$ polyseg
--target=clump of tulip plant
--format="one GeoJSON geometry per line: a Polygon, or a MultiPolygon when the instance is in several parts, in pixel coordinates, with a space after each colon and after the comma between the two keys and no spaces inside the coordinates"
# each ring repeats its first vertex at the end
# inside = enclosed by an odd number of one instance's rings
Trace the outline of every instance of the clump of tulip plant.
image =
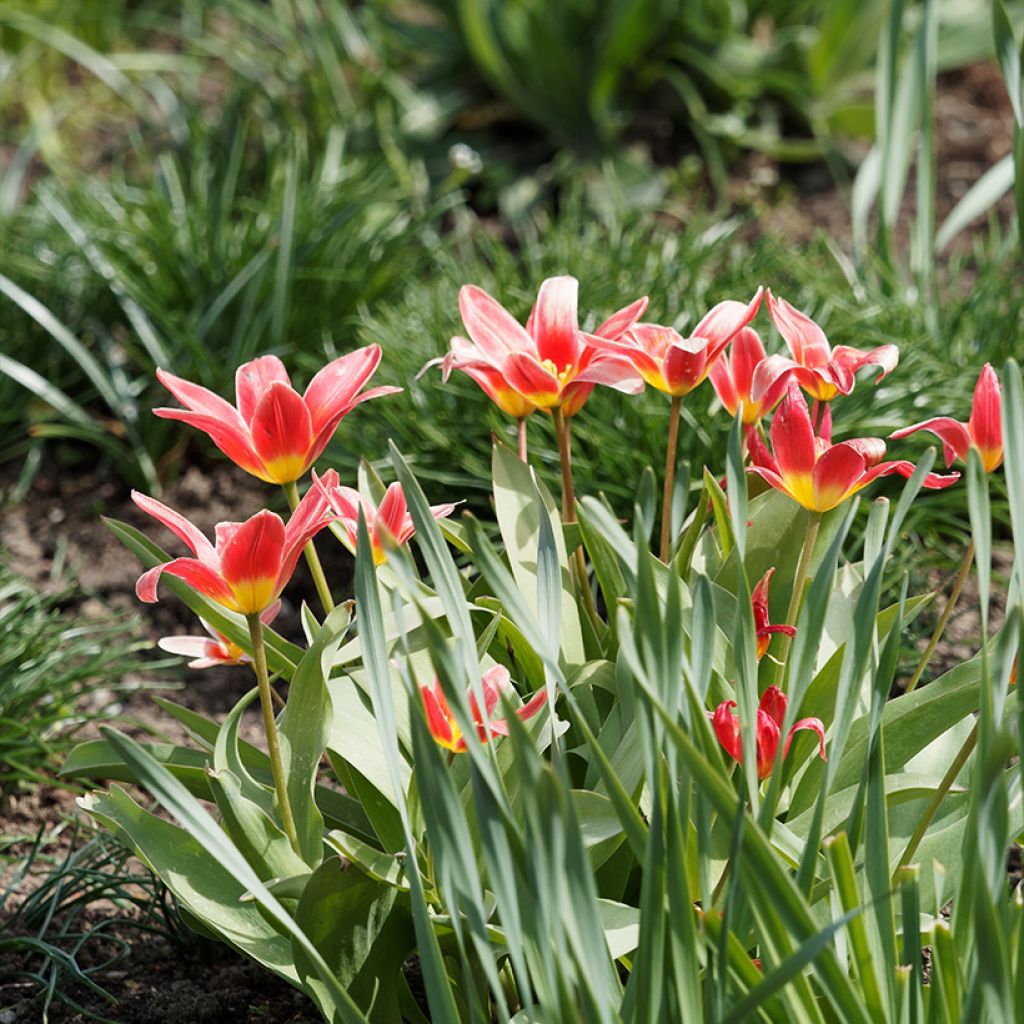
{"type": "Polygon", "coordinates": [[[650,321],[647,298],[581,318],[575,278],[548,278],[524,319],[472,284],[459,292],[463,329],[435,364],[468,375],[515,425],[493,448],[494,527],[455,513],[459,494],[432,506],[401,453],[391,448],[389,485],[365,462],[352,481],[314,467],[337,430],[357,444],[356,405],[401,389],[368,385],[382,359],[371,345],[321,369],[301,396],[273,355],[239,367],[235,404],[162,370],[158,376],[182,406],[155,411],[200,429],[243,471],[283,488],[291,515],[248,508],[209,537],[154,497],[133,496],[190,554],[172,555],[123,522],[110,527],[145,565],[136,592],[147,603],[173,592],[193,609],[210,635],[163,638],[197,670],[251,664],[255,686],[220,723],[162,700],[195,740],[192,748],[141,744],[113,730],[71,754],[67,774],[113,782],[81,802],[147,862],[202,927],[306,992],[328,1021],[1014,1020],[1024,979],[1024,897],[1007,891],[1004,855],[1024,830],[1016,665],[1023,623],[1024,567],[1015,561],[998,630],[989,613],[992,547],[988,479],[1003,469],[1016,537],[1024,530],[1024,406],[1019,368],[982,369],[968,422],[940,416],[892,432],[894,443],[925,429],[941,438],[948,473],[933,471],[934,453],[889,459],[882,438],[835,438],[845,395],[871,385],[858,372],[898,373],[898,346],[832,346],[820,325],[769,290],[720,302],[692,327],[650,321]],[[630,396],[650,386],[668,396],[662,500],[640,485],[633,520],[620,522],[596,492],[579,496],[572,477],[572,429],[598,386],[630,396]],[[908,510],[931,490],[965,485],[952,462],[963,463],[974,538],[911,675],[902,674],[915,620],[938,595],[914,595],[892,569],[908,510]],[[703,386],[714,387],[730,437],[727,465],[686,473],[694,489],[676,487],[682,403],[703,386]],[[979,580],[981,636],[977,655],[941,674],[928,669],[971,571],[979,580]],[[529,422],[550,416],[557,436],[561,500],[551,497],[530,457],[529,422]],[[303,553],[320,605],[301,608],[302,643],[277,631],[303,553]],[[317,549],[337,542],[355,556],[354,593],[343,597],[325,576],[317,549]],[[258,699],[264,743],[242,741],[239,718],[258,699]],[[769,353],[759,316],[763,306],[789,352],[769,353]],[[117,783],[136,782],[166,815],[117,783]],[[885,485],[868,507],[858,496],[885,485]]]}

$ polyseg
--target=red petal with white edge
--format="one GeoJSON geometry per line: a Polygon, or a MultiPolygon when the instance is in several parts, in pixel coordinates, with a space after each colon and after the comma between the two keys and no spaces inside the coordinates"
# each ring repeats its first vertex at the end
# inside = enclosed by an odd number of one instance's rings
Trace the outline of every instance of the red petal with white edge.
{"type": "Polygon", "coordinates": [[[636,323],[646,310],[649,301],[647,296],[643,296],[629,305],[617,311],[601,324],[594,332],[598,336],[611,339],[617,338],[636,323]]]}
{"type": "Polygon", "coordinates": [[[832,361],[837,364],[849,367],[853,373],[865,367],[872,366],[878,367],[881,372],[876,379],[876,383],[881,380],[897,367],[899,360],[899,351],[896,345],[887,344],[868,351],[846,346],[836,346],[832,352],[832,361]]]}
{"type": "Polygon", "coordinates": [[[536,347],[530,335],[507,310],[484,290],[474,285],[466,285],[459,290],[459,308],[469,336],[486,357],[499,366],[510,353],[521,351],[535,353],[536,347]]]}
{"type": "MultiPolygon", "coordinates": [[[[481,684],[484,696],[486,718],[490,719],[501,697],[511,685],[509,670],[505,666],[496,665],[484,672],[481,678],[481,684]]],[[[473,687],[470,687],[469,696],[471,711],[476,722],[484,720],[480,714],[473,687]]]]}
{"type": "Polygon", "coordinates": [[[759,362],[753,373],[750,388],[751,401],[758,402],[764,401],[769,392],[774,392],[780,388],[784,389],[788,375],[799,366],[795,361],[779,354],[772,354],[759,362]]]}
{"type": "Polygon", "coordinates": [[[822,329],[810,318],[796,309],[784,299],[774,296],[769,289],[767,296],[768,308],[773,321],[797,362],[806,367],[822,366],[831,360],[831,347],[822,329]]]}
{"type": "Polygon", "coordinates": [[[374,520],[374,527],[379,537],[383,529],[398,544],[402,543],[415,531],[410,519],[408,533],[406,533],[406,520],[409,519],[407,511],[407,502],[400,484],[395,482],[388,487],[376,513],[374,520]]]}
{"type": "Polygon", "coordinates": [[[735,300],[726,300],[719,303],[710,310],[690,333],[694,337],[707,338],[715,349],[719,349],[731,340],[737,332],[748,325],[756,315],[762,299],[763,289],[759,287],[750,302],[745,304],[735,300]]]}
{"type": "Polygon", "coordinates": [[[561,411],[566,419],[573,417],[580,411],[592,393],[595,385],[590,383],[573,382],[564,388],[561,395],[561,411]]]}
{"type": "Polygon", "coordinates": [[[233,412],[233,419],[229,420],[210,414],[172,408],[157,408],[152,411],[157,417],[182,422],[194,427],[207,434],[218,448],[233,462],[247,472],[264,480],[270,480],[264,473],[262,463],[253,448],[248,427],[242,423],[231,406],[226,406],[233,412]]]}
{"type": "MultiPolygon", "coordinates": [[[[909,478],[916,470],[916,465],[906,460],[897,460],[883,463],[875,466],[866,472],[860,486],[864,486],[878,478],[894,474],[909,478]]],[[[932,472],[925,477],[922,486],[927,489],[943,489],[957,482],[960,478],[958,471],[950,474],[939,474],[932,472]]]]}
{"type": "Polygon", "coordinates": [[[788,701],[779,687],[772,685],[765,690],[759,702],[759,711],[765,714],[781,729],[788,701]]]}
{"type": "Polygon", "coordinates": [[[706,377],[710,369],[711,342],[706,338],[694,336],[674,343],[669,347],[663,363],[662,371],[669,393],[675,396],[683,395],[695,389],[706,377]]]}
{"type": "Polygon", "coordinates": [[[196,559],[180,558],[157,566],[149,570],[140,577],[136,585],[136,594],[139,600],[145,603],[153,603],[157,601],[157,588],[161,575],[167,574],[180,578],[194,589],[215,601],[230,608],[235,608],[235,603],[230,589],[222,578],[211,566],[196,559]]]}
{"type": "Polygon", "coordinates": [[[507,357],[503,367],[504,374],[510,385],[521,394],[535,403],[546,407],[555,404],[561,390],[561,385],[558,379],[544,368],[532,355],[524,352],[517,352],[507,357]]]}
{"type": "Polygon", "coordinates": [[[813,483],[815,510],[821,512],[827,511],[839,505],[856,490],[860,489],[866,468],[865,456],[850,442],[844,442],[830,448],[822,454],[815,467],[813,474],[813,483]]]}
{"type": "Polygon", "coordinates": [[[254,448],[264,464],[266,472],[278,483],[293,482],[305,473],[313,440],[313,433],[310,413],[305,402],[290,386],[274,382],[265,393],[250,423],[254,448]]]}
{"type": "Polygon", "coordinates": [[[156,374],[158,381],[183,405],[189,410],[217,419],[224,424],[244,433],[246,426],[237,409],[225,400],[208,389],[171,374],[161,369],[157,369],[156,374]]]}
{"type": "Polygon", "coordinates": [[[601,384],[627,394],[637,394],[643,391],[644,383],[632,362],[627,359],[603,353],[594,357],[586,368],[574,377],[574,382],[579,383],[601,384]]]}
{"type": "Polygon", "coordinates": [[[175,636],[158,639],[157,645],[161,650],[174,655],[196,659],[207,659],[213,661],[220,661],[221,645],[215,641],[204,637],[196,636],[175,636]]]}
{"type": "Polygon", "coordinates": [[[578,281],[570,275],[546,279],[539,290],[536,306],[533,330],[533,337],[540,361],[550,360],[559,372],[576,365],[582,348],[578,325],[578,281]]]}
{"type": "Polygon", "coordinates": [[[998,378],[990,364],[986,363],[980,375],[975,388],[971,414],[967,427],[972,440],[982,454],[986,470],[990,471],[997,468],[1002,459],[1002,451],[1003,445],[1001,423],[1001,390],[998,378]]]}
{"type": "MultiPolygon", "coordinates": [[[[284,547],[281,556],[280,569],[278,577],[278,592],[282,589],[294,571],[298,559],[305,544],[318,532],[338,517],[333,514],[323,489],[314,485],[308,489],[291,515],[284,529],[284,547]]],[[[331,495],[336,495],[341,488],[332,488],[331,495]]],[[[330,470],[324,477],[325,481],[332,474],[330,470]]]]}
{"type": "Polygon", "coordinates": [[[824,726],[819,718],[806,718],[797,721],[790,730],[784,746],[783,757],[787,756],[795,733],[801,730],[810,730],[817,734],[819,741],[819,755],[823,761],[827,761],[825,742],[824,726]]]}
{"type": "Polygon", "coordinates": [[[244,364],[237,369],[235,379],[237,408],[242,418],[246,423],[250,423],[257,407],[272,383],[279,382],[291,387],[291,381],[284,364],[277,356],[267,354],[244,364]]]}
{"type": "Polygon", "coordinates": [[[889,435],[891,439],[900,439],[922,430],[931,432],[943,442],[944,455],[947,468],[953,463],[954,459],[958,457],[966,461],[971,439],[966,425],[949,417],[936,417],[896,431],[889,435]]]}
{"type": "Polygon", "coordinates": [[[779,474],[784,478],[812,474],[816,460],[815,438],[807,406],[798,384],[791,379],[788,384],[787,395],[772,422],[770,430],[774,456],[779,474]]]}
{"type": "Polygon", "coordinates": [[[280,588],[274,589],[265,600],[259,600],[267,592],[266,581],[277,581],[285,544],[285,527],[279,516],[267,510],[262,510],[241,525],[221,552],[221,574],[234,593],[244,613],[261,612],[277,598],[280,588]]]}
{"type": "Polygon", "coordinates": [[[712,718],[713,728],[719,741],[728,754],[738,761],[742,761],[742,745],[738,719],[733,712],[736,706],[736,701],[726,701],[719,704],[712,718]]]}
{"type": "Polygon", "coordinates": [[[310,465],[318,459],[325,449],[335,433],[342,419],[355,407],[365,401],[384,396],[403,392],[402,387],[388,386],[369,389],[356,396],[351,403],[325,424],[314,438],[309,450],[307,461],[310,465]]]}
{"type": "Polygon", "coordinates": [[[214,546],[204,534],[184,516],[155,499],[134,490],[130,493],[132,500],[138,507],[174,533],[178,538],[184,542],[199,560],[215,568],[219,564],[214,546]]]}
{"type": "Polygon", "coordinates": [[[381,350],[379,345],[369,345],[337,358],[322,368],[312,379],[303,396],[310,413],[313,434],[318,435],[327,423],[349,408],[358,394],[376,371],[381,359],[381,350]]]}
{"type": "Polygon", "coordinates": [[[885,442],[879,438],[858,438],[845,441],[835,447],[846,446],[855,449],[863,458],[867,469],[884,459],[886,449],[885,442]]]}

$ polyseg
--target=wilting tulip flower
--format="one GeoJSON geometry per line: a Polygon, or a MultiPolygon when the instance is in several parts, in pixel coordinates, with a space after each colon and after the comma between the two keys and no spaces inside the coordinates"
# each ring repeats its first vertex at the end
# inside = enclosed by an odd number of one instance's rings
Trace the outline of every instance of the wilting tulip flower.
{"type": "Polygon", "coordinates": [[[760,287],[751,301],[746,304],[732,300],[723,301],[714,307],[696,326],[689,337],[683,338],[672,328],[655,324],[637,323],[617,338],[587,337],[591,344],[608,352],[627,358],[645,382],[660,391],[674,397],[684,396],[702,383],[727,345],[755,316],[760,304],[762,292],[760,287]]]}
{"type": "MultiPolygon", "coordinates": [[[[174,636],[161,638],[158,642],[158,647],[168,653],[194,659],[187,663],[190,669],[200,670],[220,665],[228,666],[249,663],[251,658],[243,649],[213,628],[204,620],[199,620],[210,636],[174,636]]],[[[261,614],[260,618],[264,625],[270,625],[281,610],[281,601],[276,601],[261,614]]]]}
{"type": "Polygon", "coordinates": [[[766,358],[754,372],[751,389],[752,400],[763,402],[781,377],[791,374],[810,396],[819,401],[829,401],[839,394],[848,394],[854,389],[856,372],[867,366],[876,366],[881,370],[878,381],[897,367],[899,354],[896,345],[889,344],[867,351],[847,346],[832,347],[823,331],[815,322],[769,290],[767,302],[773,321],[789,348],[792,358],[776,354],[766,358]]]}
{"type": "Polygon", "coordinates": [[[766,653],[773,634],[779,633],[792,637],[796,635],[796,629],[793,625],[770,624],[768,607],[770,582],[775,570],[774,566],[766,571],[755,587],[752,594],[752,603],[756,634],[756,653],[759,661],[766,653]]]}
{"type": "Polygon", "coordinates": [[[150,569],[139,578],[136,587],[137,598],[146,603],[156,602],[159,579],[165,573],[180,578],[200,593],[227,608],[248,615],[264,612],[276,601],[292,574],[303,547],[317,532],[334,519],[320,490],[311,487],[285,525],[279,516],[267,510],[261,511],[243,523],[219,523],[216,528],[216,544],[211,543],[194,524],[178,513],[152,498],[133,491],[132,498],[141,509],[164,525],[191,549],[195,557],[174,559],[150,569]]]}
{"type": "Polygon", "coordinates": [[[943,444],[947,468],[957,458],[966,463],[969,448],[973,447],[978,451],[985,471],[992,472],[1000,466],[1003,460],[1003,449],[1001,423],[1001,390],[998,378],[990,364],[986,363],[975,386],[971,415],[966,424],[948,417],[936,417],[899,430],[889,436],[893,439],[899,439],[921,430],[927,430],[939,437],[943,444]]]}
{"type": "Polygon", "coordinates": [[[605,384],[632,394],[642,389],[642,384],[628,362],[588,344],[596,338],[617,338],[637,320],[647,306],[646,296],[617,312],[598,327],[593,336],[583,336],[578,327],[578,281],[569,275],[547,279],[542,283],[535,306],[524,329],[495,299],[474,284],[461,287],[459,295],[460,310],[470,339],[454,337],[448,354],[442,361],[445,379],[453,369],[461,369],[474,379],[502,410],[520,419],[537,409],[560,408],[565,418],[574,415],[582,407],[596,384],[605,384]]]}
{"type": "MultiPolygon", "coordinates": [[[[480,742],[486,742],[488,737],[484,721],[493,735],[508,736],[508,719],[491,719],[492,715],[501,697],[511,690],[509,671],[503,666],[497,665],[485,672],[481,679],[485,703],[485,716],[481,715],[472,687],[467,691],[473,720],[480,742]]],[[[444,695],[439,681],[435,679],[433,685],[420,687],[431,735],[443,747],[452,752],[464,752],[467,748],[466,739],[460,729],[444,695]]],[[[537,713],[546,703],[547,693],[542,688],[525,704],[515,709],[515,715],[525,721],[537,713]]]]}
{"type": "MultiPolygon", "coordinates": [[[[769,686],[762,695],[757,713],[756,731],[757,767],[758,779],[764,779],[769,775],[774,764],[787,705],[787,698],[777,686],[769,686]]],[[[737,702],[729,700],[720,704],[712,716],[712,724],[717,737],[725,750],[736,761],[742,763],[743,756],[740,723],[734,711],[737,702]]],[[[819,736],[819,756],[826,761],[824,726],[820,719],[811,717],[799,720],[794,724],[787,735],[783,749],[783,758],[787,757],[794,734],[799,730],[811,730],[819,736]]]]}
{"type": "Polygon", "coordinates": [[[403,390],[395,387],[380,387],[362,391],[380,363],[381,348],[373,344],[334,360],[316,374],[301,397],[292,387],[285,365],[275,356],[263,356],[241,366],[236,373],[236,407],[205,388],[158,369],[157,378],[186,408],[159,408],[153,411],[159,417],[185,422],[207,433],[220,450],[245,471],[269,483],[287,484],[300,479],[322,453],[344,416],[362,401],[403,390]]]}
{"type": "Polygon", "coordinates": [[[780,401],[786,389],[787,374],[781,375],[764,395],[755,401],[751,396],[752,385],[755,371],[767,355],[760,337],[753,328],[745,327],[734,336],[728,353],[724,353],[712,366],[709,376],[721,403],[730,416],[735,416],[742,406],[742,422],[747,426],[753,426],[780,401]]]}
{"type": "MultiPolygon", "coordinates": [[[[339,485],[339,477],[336,471],[330,469],[321,478],[313,474],[314,486],[320,490],[348,539],[350,550],[355,551],[357,545],[359,512],[362,508],[371,542],[374,564],[379,566],[387,559],[387,547],[404,545],[414,534],[415,529],[401,485],[395,482],[388,487],[379,505],[375,506],[355,489],[339,485]]],[[[438,520],[448,517],[455,508],[457,502],[431,506],[431,514],[438,520]]]]}
{"type": "MultiPolygon", "coordinates": [[[[770,431],[774,457],[756,435],[752,435],[750,471],[757,473],[773,487],[787,494],[811,512],[828,512],[877,478],[897,473],[907,478],[915,471],[914,464],[905,460],[882,462],[886,449],[885,442],[877,438],[854,439],[832,445],[827,438],[815,436],[806,403],[796,382],[791,379],[783,404],[773,418],[770,431]]],[[[947,475],[929,473],[922,484],[928,489],[946,488],[960,478],[958,473],[947,475]]]]}

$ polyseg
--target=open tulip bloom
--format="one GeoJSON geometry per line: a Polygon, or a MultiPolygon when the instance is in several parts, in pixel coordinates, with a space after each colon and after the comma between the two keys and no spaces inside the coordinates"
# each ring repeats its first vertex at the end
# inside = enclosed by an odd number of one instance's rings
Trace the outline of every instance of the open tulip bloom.
{"type": "MultiPolygon", "coordinates": [[[[917,467],[905,460],[882,462],[886,451],[885,441],[877,438],[847,440],[833,445],[827,437],[816,437],[805,400],[796,381],[790,380],[785,400],[773,419],[770,430],[773,454],[769,453],[758,437],[751,447],[752,464],[750,471],[758,474],[774,488],[787,494],[810,512],[827,512],[878,478],[896,473],[908,478],[917,467]]],[[[945,475],[929,473],[924,480],[924,488],[937,489],[949,486],[959,478],[959,473],[945,475]]]]}
{"type": "Polygon", "coordinates": [[[381,348],[373,344],[334,360],[316,374],[302,396],[293,389],[286,368],[277,356],[263,356],[241,366],[236,372],[236,406],[205,388],[158,369],[157,378],[186,409],[160,408],[153,411],[159,417],[185,422],[207,433],[216,446],[242,469],[267,482],[287,485],[301,478],[323,452],[343,417],[361,402],[403,390],[395,387],[380,387],[362,391],[380,363],[381,348]]]}
{"type": "Polygon", "coordinates": [[[578,327],[578,281],[569,275],[544,280],[525,328],[489,294],[475,285],[462,286],[459,295],[460,310],[469,338],[453,337],[449,354],[442,361],[445,380],[453,368],[461,370],[474,379],[502,410],[520,419],[537,409],[560,409],[566,418],[580,411],[596,384],[603,384],[631,394],[642,390],[642,383],[628,361],[595,347],[595,339],[615,339],[635,323],[648,304],[645,296],[615,313],[591,335],[583,336],[578,327]]]}
{"type": "MultiPolygon", "coordinates": [[[[774,765],[787,705],[787,698],[777,686],[769,686],[764,692],[759,703],[756,726],[757,770],[758,778],[763,780],[769,775],[774,765]]],[[[720,703],[712,716],[712,724],[717,737],[722,746],[733,759],[741,763],[743,759],[740,724],[735,712],[736,702],[731,700],[720,703]]],[[[819,741],[819,754],[822,760],[826,760],[824,726],[819,718],[809,717],[797,721],[788,732],[783,749],[783,759],[787,756],[795,733],[800,730],[810,730],[817,734],[819,741]]]]}
{"type": "Polygon", "coordinates": [[[752,388],[755,371],[766,358],[766,353],[760,337],[752,328],[744,327],[734,337],[728,351],[715,361],[709,373],[710,380],[723,407],[730,416],[735,416],[742,408],[742,421],[745,426],[752,426],[773,409],[781,399],[786,390],[787,374],[780,375],[772,386],[756,400],[752,396],[752,388]]]}
{"type": "Polygon", "coordinates": [[[594,346],[627,359],[647,384],[673,397],[681,397],[692,391],[704,381],[722,352],[737,333],[747,326],[757,313],[763,292],[760,287],[748,304],[729,299],[718,304],[698,323],[689,337],[683,338],[671,327],[645,323],[637,323],[617,337],[588,336],[588,341],[594,346]]]}
{"type": "Polygon", "coordinates": [[[979,377],[974,391],[971,415],[966,424],[948,417],[936,417],[899,430],[889,435],[893,439],[899,439],[921,430],[930,431],[943,442],[944,454],[947,468],[958,458],[966,464],[969,449],[973,447],[978,451],[985,471],[992,472],[1001,465],[1003,458],[1003,445],[1001,423],[1001,392],[999,380],[991,365],[986,363],[979,377]]]}
{"type": "MultiPolygon", "coordinates": [[[[337,471],[329,470],[320,477],[313,473],[314,487],[320,490],[336,517],[338,528],[344,531],[350,551],[355,552],[358,534],[359,513],[362,508],[372,547],[374,565],[380,565],[387,559],[387,547],[404,545],[416,532],[401,485],[395,482],[388,487],[379,505],[375,506],[355,489],[340,485],[337,471]]],[[[431,506],[431,512],[436,520],[449,517],[456,506],[456,502],[431,506]]]]}
{"type": "MultiPolygon", "coordinates": [[[[501,698],[512,691],[509,672],[504,666],[497,665],[483,673],[481,680],[485,702],[485,715],[481,715],[472,686],[467,693],[474,724],[481,744],[488,740],[488,728],[491,735],[508,736],[508,719],[491,717],[501,698]]],[[[420,687],[431,734],[438,744],[453,753],[464,752],[467,748],[466,738],[460,729],[445,697],[439,681],[435,679],[432,685],[420,687]]],[[[525,704],[515,709],[515,715],[524,721],[534,716],[546,703],[548,693],[542,688],[525,704]]]]}
{"type": "Polygon", "coordinates": [[[274,512],[262,510],[243,523],[225,522],[216,526],[216,543],[211,543],[197,527],[183,516],[153,498],[134,492],[131,497],[141,509],[164,525],[191,549],[195,557],[177,558],[150,569],[139,578],[136,587],[137,598],[146,603],[156,603],[158,583],[162,575],[167,574],[180,578],[196,590],[226,608],[247,615],[262,613],[276,601],[290,578],[305,544],[334,518],[320,490],[312,487],[285,524],[274,512]]]}
{"type": "Polygon", "coordinates": [[[751,392],[754,401],[765,402],[779,380],[790,374],[812,398],[826,402],[840,394],[847,395],[854,389],[856,372],[869,365],[880,368],[879,381],[894,370],[898,363],[899,354],[897,346],[889,344],[867,351],[847,346],[832,347],[822,329],[811,319],[781,298],[776,297],[768,290],[767,303],[772,319],[789,349],[792,359],[779,354],[768,356],[757,368],[753,376],[751,392]]]}
{"type": "MultiPolygon", "coordinates": [[[[208,633],[209,637],[197,636],[173,636],[161,638],[158,642],[158,647],[168,653],[194,659],[188,662],[188,668],[198,670],[219,666],[229,666],[250,663],[251,657],[243,649],[213,628],[204,620],[200,619],[201,624],[208,633]]],[[[281,601],[276,601],[259,616],[263,625],[270,625],[277,616],[281,608],[281,601]]]]}
{"type": "Polygon", "coordinates": [[[756,652],[758,660],[763,658],[774,634],[782,634],[792,638],[796,633],[796,628],[791,625],[770,623],[768,606],[770,582],[775,570],[774,566],[766,571],[755,587],[752,594],[752,603],[756,634],[756,652]]]}

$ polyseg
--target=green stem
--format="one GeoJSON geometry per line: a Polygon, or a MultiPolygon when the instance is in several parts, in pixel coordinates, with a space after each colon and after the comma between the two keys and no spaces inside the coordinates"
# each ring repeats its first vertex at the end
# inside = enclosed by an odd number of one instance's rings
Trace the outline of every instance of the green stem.
{"type": "MultiPolygon", "coordinates": [[[[808,575],[815,545],[819,531],[822,513],[808,510],[808,522],[800,557],[794,578],[790,601],[784,622],[788,625],[795,625],[802,601],[804,588],[808,575]]],[[[782,641],[778,659],[779,663],[777,672],[776,685],[781,686],[792,641],[791,636],[782,633],[782,641]]]]}
{"type": "Polygon", "coordinates": [[[672,541],[671,530],[672,510],[682,397],[673,395],[671,404],[666,456],[660,544],[660,560],[667,564],[670,558],[672,541]]]}
{"type": "Polygon", "coordinates": [[[262,622],[258,613],[245,615],[251,636],[253,666],[258,683],[262,713],[273,777],[284,829],[295,852],[301,855],[298,838],[287,790],[273,707],[272,694],[268,674],[262,622]]]}
{"type": "MultiPolygon", "coordinates": [[[[310,539],[304,547],[304,554],[325,613],[330,613],[335,606],[322,566],[315,548],[314,542],[310,539]]],[[[282,485],[290,507],[293,513],[300,502],[296,483],[292,481],[282,485]]]]}
{"type": "Polygon", "coordinates": [[[963,561],[942,613],[927,645],[904,692],[909,694],[916,688],[924,671],[929,663],[949,621],[969,576],[974,557],[975,549],[973,539],[967,547],[963,561]]]}
{"type": "MultiPolygon", "coordinates": [[[[560,408],[553,408],[551,414],[555,427],[559,448],[562,483],[562,519],[565,524],[576,522],[575,505],[575,496],[571,464],[571,442],[570,423],[564,416],[560,408]]],[[[570,575],[575,577],[576,584],[581,594],[584,606],[597,635],[600,635],[600,621],[593,595],[590,588],[582,544],[569,557],[569,567],[570,575]]]]}
{"type": "Polygon", "coordinates": [[[942,802],[976,746],[978,735],[978,726],[977,722],[945,774],[920,820],[904,852],[894,875],[894,879],[900,870],[910,863],[942,802]]]}
{"type": "Polygon", "coordinates": [[[518,419],[517,424],[518,446],[518,452],[520,460],[524,463],[528,461],[527,436],[527,419],[524,417],[518,419]]]}

